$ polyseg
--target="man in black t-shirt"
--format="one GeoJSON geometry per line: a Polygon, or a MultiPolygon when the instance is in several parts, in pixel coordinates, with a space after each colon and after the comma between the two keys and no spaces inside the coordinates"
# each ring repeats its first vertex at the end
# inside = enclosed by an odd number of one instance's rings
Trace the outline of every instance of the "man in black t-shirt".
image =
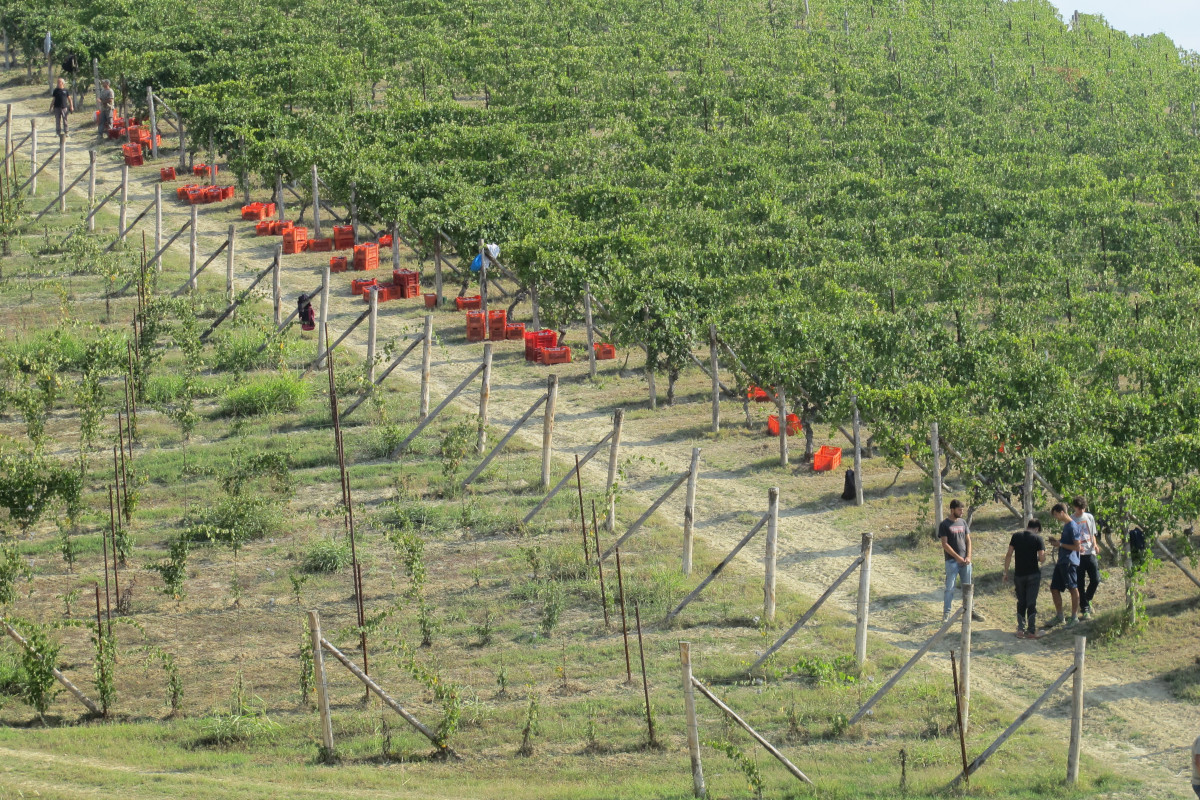
{"type": "Polygon", "coordinates": [[[1005,558],[1003,580],[1008,583],[1010,564],[1015,557],[1015,572],[1013,580],[1017,601],[1017,626],[1016,637],[1021,638],[1036,638],[1036,603],[1041,580],[1040,566],[1045,560],[1045,546],[1041,535],[1041,522],[1036,519],[1029,519],[1025,530],[1012,536],[1005,558]]]}
{"type": "MultiPolygon", "coordinates": [[[[938,535],[943,550],[945,573],[943,624],[950,618],[956,579],[965,585],[972,583],[972,544],[962,502],[954,498],[949,505],[949,516],[939,524],[938,535]]],[[[972,611],[972,620],[984,622],[984,617],[977,611],[972,611]]]]}
{"type": "Polygon", "coordinates": [[[64,79],[58,78],[56,87],[52,92],[52,100],[51,111],[54,116],[56,125],[56,132],[59,136],[68,135],[68,114],[73,110],[73,101],[69,91],[65,88],[64,79]]]}

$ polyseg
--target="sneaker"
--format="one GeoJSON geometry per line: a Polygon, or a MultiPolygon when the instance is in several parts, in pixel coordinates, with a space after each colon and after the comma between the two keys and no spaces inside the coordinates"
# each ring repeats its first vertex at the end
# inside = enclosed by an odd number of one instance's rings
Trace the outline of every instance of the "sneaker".
{"type": "Polygon", "coordinates": [[[1092,615],[1091,609],[1086,608],[1081,610],[1079,615],[1079,619],[1083,620],[1090,619],[1092,615]]]}
{"type": "Polygon", "coordinates": [[[942,619],[942,623],[945,624],[950,619],[951,613],[950,611],[944,611],[942,619]]]}
{"type": "Polygon", "coordinates": [[[976,622],[985,622],[986,618],[979,612],[975,610],[972,610],[971,619],[976,622]]]}
{"type": "Polygon", "coordinates": [[[1069,628],[1075,626],[1079,623],[1079,618],[1074,616],[1068,619],[1067,619],[1065,623],[1065,627],[1069,628]]]}
{"type": "Polygon", "coordinates": [[[1023,628],[1018,628],[1015,633],[1016,638],[1021,639],[1025,639],[1029,637],[1023,628]]]}
{"type": "Polygon", "coordinates": [[[1030,629],[1026,634],[1024,638],[1034,640],[1041,638],[1041,634],[1037,633],[1035,629],[1030,629]]]}
{"type": "Polygon", "coordinates": [[[1046,623],[1045,628],[1051,628],[1063,623],[1065,619],[1061,613],[1057,614],[1046,623]]]}

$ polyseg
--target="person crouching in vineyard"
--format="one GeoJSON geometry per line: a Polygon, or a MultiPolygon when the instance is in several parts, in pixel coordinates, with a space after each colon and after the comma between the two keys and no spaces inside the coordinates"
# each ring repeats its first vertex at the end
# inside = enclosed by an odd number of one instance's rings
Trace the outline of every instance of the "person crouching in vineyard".
{"type": "Polygon", "coordinates": [[[1077,570],[1078,586],[1080,597],[1080,617],[1086,619],[1092,615],[1092,600],[1100,581],[1098,565],[1097,536],[1098,528],[1094,516],[1087,512],[1087,502],[1083,496],[1075,496],[1072,501],[1073,512],[1072,517],[1079,527],[1080,540],[1079,565],[1077,570]]]}
{"type": "Polygon", "coordinates": [[[1045,547],[1041,534],[1041,522],[1031,518],[1022,532],[1014,534],[1011,538],[1004,562],[1003,582],[1008,583],[1010,564],[1015,557],[1015,572],[1013,581],[1017,602],[1017,638],[1037,638],[1036,627],[1036,607],[1041,577],[1041,565],[1045,560],[1045,547]]]}
{"type": "MultiPolygon", "coordinates": [[[[945,576],[943,623],[949,619],[953,601],[956,579],[961,579],[962,584],[972,583],[972,544],[967,522],[963,517],[964,509],[962,502],[954,498],[949,505],[949,516],[939,524],[938,535],[944,552],[945,576]]],[[[972,619],[976,621],[984,621],[983,616],[973,610],[972,619]]]]}
{"type": "Polygon", "coordinates": [[[310,298],[305,294],[301,294],[297,300],[297,310],[302,330],[307,331],[311,331],[315,329],[315,317],[310,298]]]}
{"type": "Polygon", "coordinates": [[[1065,504],[1059,503],[1053,506],[1051,515],[1063,525],[1061,538],[1049,537],[1049,543],[1058,549],[1058,557],[1050,587],[1057,615],[1047,625],[1048,629],[1064,622],[1062,594],[1064,590],[1070,592],[1071,602],[1071,617],[1065,622],[1069,628],[1078,622],[1079,602],[1079,594],[1077,578],[1077,569],[1079,562],[1080,540],[1079,525],[1069,516],[1065,504]]]}

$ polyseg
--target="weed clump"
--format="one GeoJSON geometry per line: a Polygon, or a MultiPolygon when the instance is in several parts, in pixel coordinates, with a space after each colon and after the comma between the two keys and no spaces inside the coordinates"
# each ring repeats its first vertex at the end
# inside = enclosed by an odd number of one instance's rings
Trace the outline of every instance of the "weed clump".
{"type": "Polygon", "coordinates": [[[350,548],[347,542],[330,539],[323,539],[312,543],[308,548],[303,559],[303,571],[310,573],[335,573],[350,565],[352,558],[350,548]]]}
{"type": "Polygon", "coordinates": [[[282,373],[252,380],[228,392],[221,405],[221,413],[226,416],[241,417],[283,412],[295,411],[308,396],[309,387],[296,376],[285,373],[282,373]]]}

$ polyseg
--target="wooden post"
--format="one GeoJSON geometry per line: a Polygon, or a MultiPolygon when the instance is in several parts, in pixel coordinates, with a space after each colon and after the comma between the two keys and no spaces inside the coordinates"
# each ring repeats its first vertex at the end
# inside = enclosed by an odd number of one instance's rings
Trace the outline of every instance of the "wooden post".
{"type": "Polygon", "coordinates": [[[357,208],[356,182],[352,181],[350,184],[350,194],[349,205],[351,226],[353,230],[354,238],[354,245],[360,244],[357,208]]]}
{"type": "Polygon", "coordinates": [[[441,240],[440,231],[434,235],[434,286],[436,298],[436,307],[440,308],[443,301],[443,275],[441,251],[441,240]]]}
{"type": "Polygon", "coordinates": [[[1033,487],[1034,483],[1034,462],[1032,457],[1025,457],[1025,473],[1023,489],[1023,501],[1022,505],[1024,518],[1021,523],[1026,526],[1034,514],[1033,487]]]}
{"type": "Polygon", "coordinates": [[[282,177],[281,173],[277,173],[275,185],[275,201],[278,221],[284,221],[285,217],[284,196],[283,192],[282,177]]]}
{"type": "Polygon", "coordinates": [[[622,431],[624,408],[619,408],[614,411],[612,432],[610,442],[608,467],[606,483],[607,510],[606,515],[606,528],[610,534],[615,532],[615,486],[618,460],[622,431]]]}
{"type": "Polygon", "coordinates": [[[479,416],[477,440],[477,453],[482,456],[486,449],[486,431],[489,420],[489,406],[491,373],[493,354],[493,346],[491,342],[486,342],[484,346],[483,362],[479,406],[479,416]]]}
{"type": "Polygon", "coordinates": [[[690,657],[690,642],[679,642],[686,715],[687,719],[687,739],[692,769],[694,798],[706,798],[706,792],[700,755],[700,746],[696,714],[694,689],[690,657]]]}
{"type": "Polygon", "coordinates": [[[430,391],[430,373],[431,351],[433,330],[431,313],[424,316],[424,325],[422,347],[420,402],[419,421],[424,421],[429,413],[430,391]]]}
{"type": "MultiPolygon", "coordinates": [[[[282,245],[276,245],[272,266],[272,296],[274,324],[277,330],[282,325],[281,267],[282,245]]],[[[322,311],[322,324],[320,330],[324,330],[325,310],[323,306],[322,311]]],[[[318,356],[323,352],[323,346],[319,345],[318,356]]],[[[325,295],[323,291],[322,297],[324,302],[325,295]]]]}
{"type": "Polygon", "coordinates": [[[973,584],[966,583],[962,585],[963,599],[963,606],[960,656],[961,660],[960,669],[960,692],[962,696],[962,723],[964,734],[969,727],[970,697],[970,676],[972,633],[973,595],[973,584]]]}
{"type": "Polygon", "coordinates": [[[226,295],[228,303],[232,303],[234,299],[234,271],[235,249],[235,225],[229,224],[227,230],[226,257],[226,295]]]}
{"type": "Polygon", "coordinates": [[[589,283],[585,282],[584,287],[584,308],[586,335],[586,344],[588,352],[589,378],[594,381],[596,377],[595,336],[593,323],[592,300],[589,283]]]}
{"type": "Polygon", "coordinates": [[[937,529],[944,517],[939,435],[938,423],[935,421],[931,423],[930,441],[932,457],[931,477],[933,481],[934,503],[934,531],[936,535],[937,529]]]}
{"type": "Polygon", "coordinates": [[[162,248],[162,190],[161,183],[154,183],[154,190],[155,213],[154,246],[154,251],[156,255],[154,259],[154,266],[157,271],[161,272],[162,261],[160,252],[162,248]]]}
{"type": "MultiPolygon", "coordinates": [[[[198,206],[192,205],[190,209],[189,244],[189,290],[194,292],[197,288],[197,277],[198,241],[198,206]]],[[[278,306],[277,302],[276,325],[279,325],[278,306]]]]}
{"type": "Polygon", "coordinates": [[[481,309],[484,315],[485,323],[487,323],[488,311],[488,258],[484,241],[481,237],[479,241],[480,262],[481,266],[480,273],[480,287],[481,309]]]}
{"type": "Polygon", "coordinates": [[[326,758],[331,757],[334,751],[334,744],[331,720],[327,681],[324,667],[321,629],[318,611],[312,610],[308,612],[309,629],[313,655],[314,676],[316,685],[322,742],[326,758]]]}
{"type": "MultiPolygon", "coordinates": [[[[38,149],[37,122],[36,118],[30,120],[31,128],[31,164],[30,169],[31,173],[30,184],[30,196],[35,195],[37,190],[37,153],[38,149]]],[[[123,175],[127,173],[127,168],[123,168],[123,175]]],[[[122,195],[124,201],[126,196],[124,191],[122,195]]],[[[122,228],[123,226],[123,217],[122,219],[122,228]]]]}
{"type": "Polygon", "coordinates": [[[533,330],[538,330],[541,328],[540,317],[540,312],[537,286],[535,285],[530,287],[531,313],[531,326],[533,330]]]}
{"type": "Polygon", "coordinates": [[[58,160],[58,177],[59,209],[60,213],[65,213],[67,208],[66,195],[66,134],[59,135],[58,160]]]}
{"type": "Polygon", "coordinates": [[[598,569],[600,590],[605,627],[606,632],[609,626],[609,617],[607,603],[607,599],[601,554],[597,522],[596,504],[594,498],[591,502],[592,518],[592,530],[598,569]]]}
{"type": "Polygon", "coordinates": [[[777,410],[779,425],[779,450],[780,466],[785,467],[789,465],[787,409],[787,402],[785,393],[782,386],[775,386],[777,410]]]}
{"type": "Polygon", "coordinates": [[[7,157],[12,151],[12,103],[6,104],[5,129],[5,149],[4,156],[7,157]]]}
{"type": "Polygon", "coordinates": [[[149,116],[151,139],[151,152],[152,158],[156,160],[159,158],[158,143],[158,131],[155,99],[152,87],[148,85],[146,99],[149,112],[149,116]]]}
{"type": "Polygon", "coordinates": [[[693,448],[692,451],[687,483],[684,517],[683,536],[682,571],[683,575],[690,575],[692,566],[693,546],[693,536],[695,513],[695,503],[700,452],[700,448],[693,448]]]}
{"type": "Polygon", "coordinates": [[[764,620],[769,623],[774,622],[776,606],[775,590],[776,586],[776,568],[779,504],[779,487],[771,487],[768,491],[768,519],[765,549],[764,613],[764,620]]]}
{"type": "Polygon", "coordinates": [[[556,405],[558,389],[558,380],[557,375],[549,375],[547,382],[547,401],[543,416],[542,456],[541,463],[541,489],[544,493],[550,488],[551,448],[554,428],[556,405]]]}
{"type": "Polygon", "coordinates": [[[716,328],[715,324],[710,324],[710,362],[712,405],[712,423],[711,430],[714,435],[720,432],[720,383],[718,371],[719,364],[716,328]]]}
{"type": "Polygon", "coordinates": [[[951,649],[950,654],[956,709],[956,714],[962,769],[961,776],[969,788],[969,767],[966,754],[965,733],[961,687],[958,668],[955,659],[955,653],[951,649]]]}
{"type": "MultiPolygon", "coordinates": [[[[318,340],[317,344],[318,354],[322,356],[318,360],[317,367],[321,366],[328,336],[327,327],[329,304],[330,282],[330,271],[328,261],[324,262],[318,326],[318,340]]],[[[280,248],[276,248],[278,253],[280,248]]]]}
{"type": "Polygon", "coordinates": [[[179,116],[175,114],[175,123],[178,129],[179,151],[179,165],[178,169],[181,171],[186,171],[187,164],[186,141],[186,134],[183,119],[179,116]]]}
{"type": "MultiPolygon", "coordinates": [[[[392,242],[391,246],[392,264],[394,270],[399,268],[400,264],[400,258],[399,251],[400,239],[398,223],[392,222],[391,229],[392,242]]],[[[420,278],[419,276],[418,283],[420,278]]]]}
{"type": "Polygon", "coordinates": [[[648,682],[640,617],[640,603],[635,600],[635,618],[642,676],[648,729],[648,743],[652,748],[657,744],[654,727],[653,715],[648,686],[648,682]]]}
{"type": "Polygon", "coordinates": [[[313,207],[313,220],[314,238],[321,238],[320,200],[318,170],[317,166],[313,164],[311,170],[312,197],[313,207]]]}
{"type": "MultiPolygon", "coordinates": [[[[656,410],[657,406],[657,395],[655,379],[654,364],[650,358],[650,352],[647,348],[647,358],[645,371],[649,395],[649,406],[651,410],[656,410]]],[[[644,307],[643,312],[643,321],[646,327],[649,328],[650,317],[648,307],[644,307]]]]}
{"type": "Polygon", "coordinates": [[[119,240],[121,244],[125,243],[128,199],[128,166],[122,163],[121,172],[121,186],[119,210],[119,240]]]}
{"type": "Polygon", "coordinates": [[[623,588],[623,575],[620,556],[619,546],[615,551],[617,573],[618,577],[619,597],[619,601],[622,619],[622,632],[624,644],[624,650],[627,669],[627,678],[626,683],[632,683],[632,678],[628,639],[627,622],[625,599],[623,588]]]}
{"type": "Polygon", "coordinates": [[[376,368],[375,362],[377,331],[378,297],[377,287],[372,286],[369,290],[368,298],[369,308],[367,354],[367,376],[370,383],[374,384],[376,368]]]}
{"type": "Polygon", "coordinates": [[[574,469],[577,487],[582,537],[583,552],[585,560],[585,565],[590,566],[590,562],[589,545],[584,503],[583,499],[580,460],[576,453],[575,460],[575,469],[574,469]]]}
{"type": "Polygon", "coordinates": [[[93,233],[95,229],[95,215],[90,213],[94,207],[95,203],[95,187],[96,151],[92,148],[89,152],[88,205],[89,214],[87,219],[88,231],[93,233]]]}
{"type": "Polygon", "coordinates": [[[857,601],[855,647],[857,664],[861,668],[866,660],[866,637],[868,625],[870,600],[871,560],[873,549],[873,533],[867,532],[862,535],[861,548],[861,556],[862,560],[859,577],[859,587],[857,601]]]}
{"type": "Polygon", "coordinates": [[[1086,642],[1086,636],[1075,636],[1075,644],[1070,739],[1069,743],[1067,784],[1073,786],[1077,784],[1079,773],[1079,758],[1082,734],[1084,695],[1084,669],[1086,642]]]}
{"type": "Polygon", "coordinates": [[[856,397],[852,397],[853,464],[855,496],[855,506],[864,506],[862,475],[862,453],[860,416],[856,397]]]}
{"type": "Polygon", "coordinates": [[[92,62],[93,72],[93,82],[94,90],[97,96],[97,100],[99,100],[99,93],[101,89],[98,66],[98,58],[93,58],[92,62]]]}

